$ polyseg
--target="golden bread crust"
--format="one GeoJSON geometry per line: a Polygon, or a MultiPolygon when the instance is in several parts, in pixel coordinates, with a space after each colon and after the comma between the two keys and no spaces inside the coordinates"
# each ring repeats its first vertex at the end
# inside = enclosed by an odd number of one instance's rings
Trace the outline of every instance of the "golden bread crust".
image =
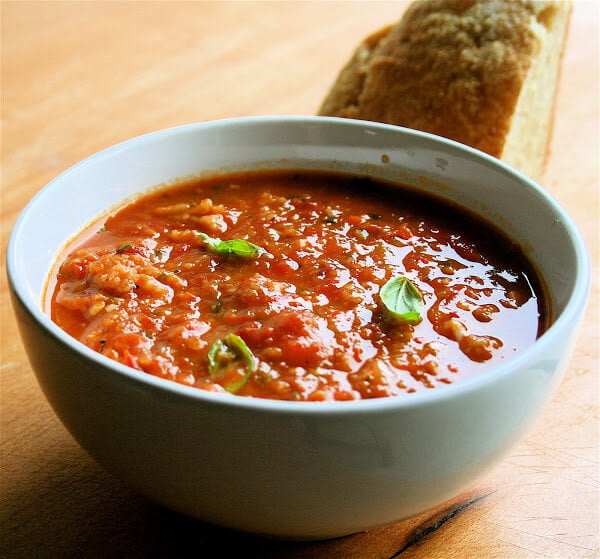
{"type": "Polygon", "coordinates": [[[555,2],[507,0],[423,0],[412,3],[399,22],[372,35],[363,41],[341,73],[322,105],[318,114],[376,121],[404,126],[448,137],[501,158],[517,102],[533,58],[541,47],[540,36],[534,28],[548,19],[548,9],[558,9],[555,2]]]}

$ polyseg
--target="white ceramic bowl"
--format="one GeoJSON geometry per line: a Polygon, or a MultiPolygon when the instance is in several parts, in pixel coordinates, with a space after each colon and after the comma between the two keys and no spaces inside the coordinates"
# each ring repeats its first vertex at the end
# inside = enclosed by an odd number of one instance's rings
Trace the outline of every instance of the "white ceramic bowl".
{"type": "Polygon", "coordinates": [[[108,470],[148,498],[178,511],[218,525],[285,538],[321,538],[337,536],[393,522],[428,509],[457,494],[506,454],[523,436],[559,382],[568,360],[588,289],[589,267],[585,244],[572,221],[541,187],[497,160],[463,146],[433,136],[396,127],[356,121],[310,117],[264,117],[209,122],[166,130],[136,138],[90,157],[53,180],[26,207],[12,232],[7,255],[7,268],[17,317],[26,350],[46,397],[73,437],[108,470]],[[522,245],[543,276],[555,315],[554,323],[533,346],[484,375],[408,397],[346,402],[292,402],[263,400],[211,393],[170,382],[120,365],[87,348],[64,333],[41,310],[40,301],[48,271],[63,243],[109,206],[158,183],[214,170],[231,171],[256,167],[333,169],[372,175],[411,184],[466,205],[495,222],[522,245]]]}

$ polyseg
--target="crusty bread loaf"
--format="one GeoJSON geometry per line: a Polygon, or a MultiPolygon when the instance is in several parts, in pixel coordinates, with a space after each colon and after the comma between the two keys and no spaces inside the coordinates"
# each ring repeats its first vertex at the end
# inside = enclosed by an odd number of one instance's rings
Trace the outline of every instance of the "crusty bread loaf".
{"type": "Polygon", "coordinates": [[[342,70],[320,109],[319,114],[390,123],[437,134],[477,148],[503,160],[535,179],[539,179],[543,171],[552,126],[554,101],[571,9],[571,0],[543,1],[496,0],[418,0],[410,5],[400,21],[369,36],[361,43],[348,63],[342,70]]]}

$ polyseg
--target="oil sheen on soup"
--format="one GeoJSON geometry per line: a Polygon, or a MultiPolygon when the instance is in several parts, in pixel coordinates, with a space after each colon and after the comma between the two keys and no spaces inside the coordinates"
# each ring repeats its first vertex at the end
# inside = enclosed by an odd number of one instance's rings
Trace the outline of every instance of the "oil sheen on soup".
{"type": "Polygon", "coordinates": [[[205,390],[261,398],[310,401],[349,400],[402,396],[447,385],[483,373],[533,343],[546,326],[547,318],[540,281],[519,247],[489,224],[459,208],[410,189],[365,178],[315,172],[257,171],[186,182],[142,196],[83,233],[60,258],[48,298],[52,319],[69,334],[109,358],[149,374],[205,390]]]}

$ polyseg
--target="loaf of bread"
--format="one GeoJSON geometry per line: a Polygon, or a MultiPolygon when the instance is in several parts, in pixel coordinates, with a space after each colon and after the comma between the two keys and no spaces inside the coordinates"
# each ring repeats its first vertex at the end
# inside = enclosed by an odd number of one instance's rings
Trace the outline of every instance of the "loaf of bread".
{"type": "Polygon", "coordinates": [[[543,172],[552,126],[554,102],[571,9],[571,0],[541,1],[499,0],[418,0],[410,5],[399,22],[378,31],[365,39],[342,70],[319,110],[319,114],[389,123],[437,134],[474,147],[503,160],[538,181],[543,172]]]}

